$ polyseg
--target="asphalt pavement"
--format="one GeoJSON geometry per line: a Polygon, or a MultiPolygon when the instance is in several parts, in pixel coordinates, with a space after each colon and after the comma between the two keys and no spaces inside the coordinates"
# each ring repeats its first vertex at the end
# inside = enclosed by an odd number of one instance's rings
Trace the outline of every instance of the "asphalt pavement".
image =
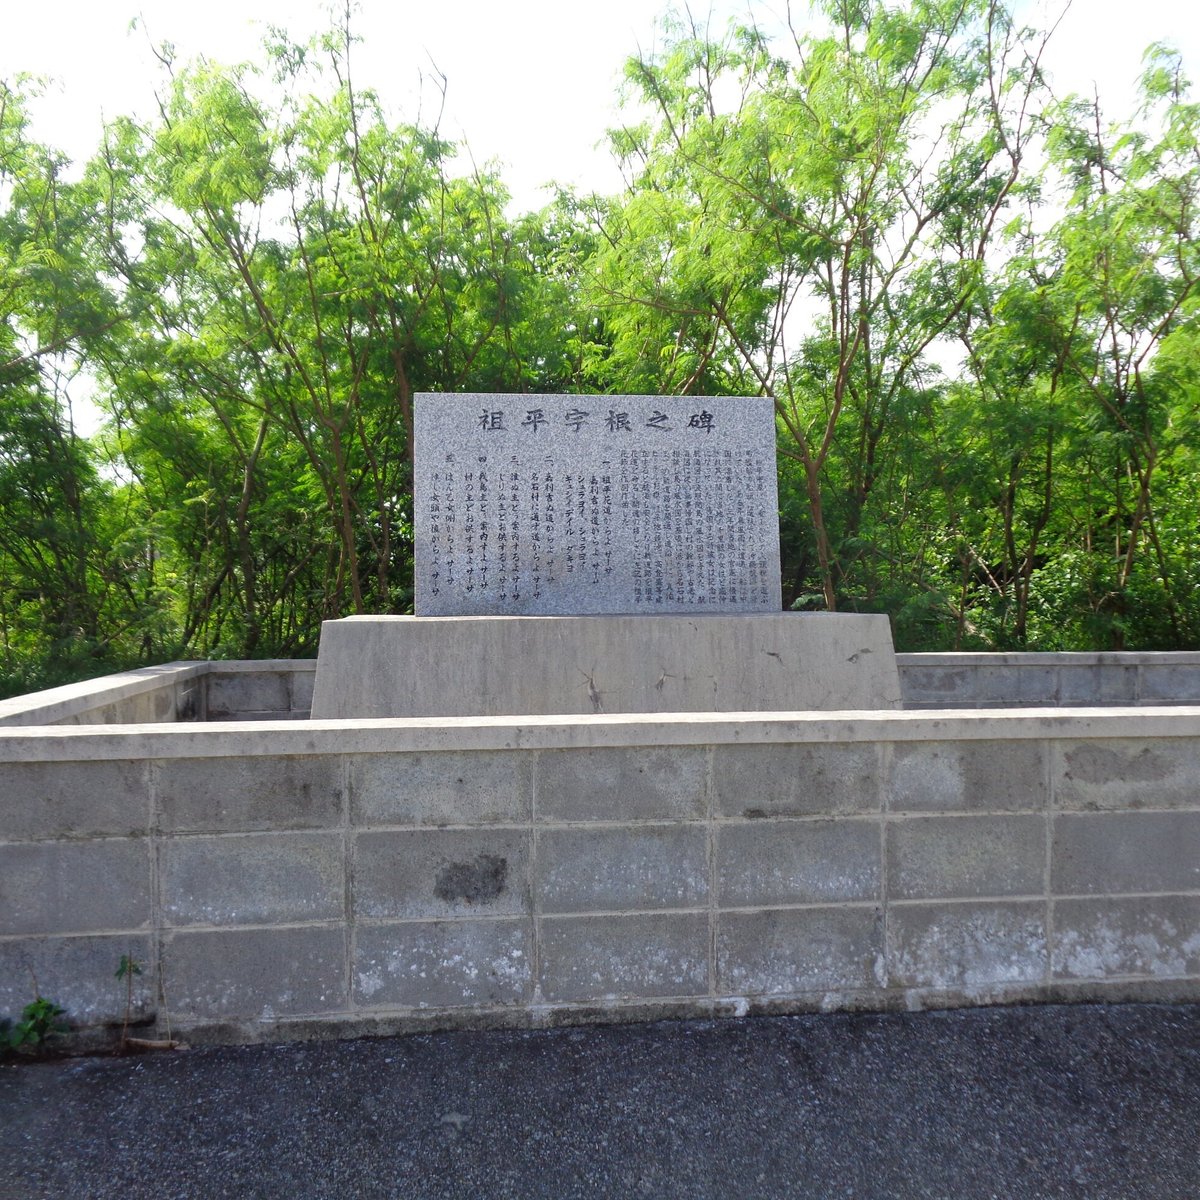
{"type": "Polygon", "coordinates": [[[1200,1195],[1200,1006],[1123,1005],[1006,1008],[911,1014],[839,1014],[526,1031],[453,1033],[374,1039],[164,1051],[137,1057],[7,1063],[0,1069],[0,1195],[6,1198],[353,1198],[717,1197],[908,1198],[1027,1200],[1196,1200],[1200,1195]]]}

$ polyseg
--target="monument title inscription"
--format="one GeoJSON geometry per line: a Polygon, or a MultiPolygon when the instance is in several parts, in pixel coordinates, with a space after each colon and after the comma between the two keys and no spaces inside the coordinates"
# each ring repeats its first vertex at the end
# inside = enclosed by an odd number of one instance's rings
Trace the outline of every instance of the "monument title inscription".
{"type": "Polygon", "coordinates": [[[415,399],[416,614],[421,615],[564,615],[654,613],[778,612],[781,607],[773,402],[768,398],[419,394],[415,399]]]}

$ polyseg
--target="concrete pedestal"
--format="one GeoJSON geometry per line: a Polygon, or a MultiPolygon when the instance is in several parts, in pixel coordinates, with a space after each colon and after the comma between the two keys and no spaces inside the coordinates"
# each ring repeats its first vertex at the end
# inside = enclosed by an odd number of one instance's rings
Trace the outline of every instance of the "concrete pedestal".
{"type": "Polygon", "coordinates": [[[679,712],[887,710],[900,708],[900,688],[888,619],[881,615],[771,613],[695,616],[489,617],[352,617],[323,624],[312,708],[313,719],[425,716],[472,716],[679,712]]]}

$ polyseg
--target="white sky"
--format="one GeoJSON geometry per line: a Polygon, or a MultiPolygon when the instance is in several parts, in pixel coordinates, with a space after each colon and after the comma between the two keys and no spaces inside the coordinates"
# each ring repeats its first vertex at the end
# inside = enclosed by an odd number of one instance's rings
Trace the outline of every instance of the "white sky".
{"type": "MultiPolygon", "coordinates": [[[[354,53],[357,84],[378,90],[395,120],[415,117],[420,75],[435,67],[449,79],[443,133],[457,140],[465,134],[477,162],[499,159],[517,208],[539,208],[549,197],[538,188],[551,179],[606,191],[617,190],[620,177],[601,143],[606,128],[617,123],[617,93],[624,58],[655,45],[656,20],[664,0],[407,0],[362,0],[352,26],[363,41],[354,53]]],[[[57,79],[34,111],[36,136],[81,161],[98,146],[102,115],[152,114],[154,82],[161,77],[142,30],[128,31],[137,14],[155,42],[171,41],[181,60],[201,55],[228,63],[251,58],[268,25],[283,25],[299,40],[330,27],[327,3],[317,0],[0,0],[0,79],[24,71],[57,79]]],[[[1189,0],[1074,0],[1051,45],[1047,60],[1057,90],[1091,92],[1095,81],[1113,116],[1126,114],[1144,48],[1152,41],[1167,40],[1183,51],[1192,77],[1200,89],[1200,6],[1189,0]]],[[[712,0],[713,30],[722,31],[729,16],[751,13],[763,29],[779,28],[788,0],[712,0]]],[[[1025,19],[1044,25],[1062,9],[1058,0],[1020,0],[1025,19]]],[[[707,0],[691,0],[694,14],[708,14],[707,0]]]]}

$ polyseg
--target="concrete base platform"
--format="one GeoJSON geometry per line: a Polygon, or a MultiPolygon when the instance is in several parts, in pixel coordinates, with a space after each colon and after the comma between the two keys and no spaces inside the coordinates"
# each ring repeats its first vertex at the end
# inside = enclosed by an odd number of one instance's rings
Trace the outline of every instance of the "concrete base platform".
{"type": "Polygon", "coordinates": [[[681,712],[892,710],[901,707],[900,686],[888,619],[884,615],[772,613],[689,616],[511,617],[353,617],[323,623],[312,710],[313,719],[681,712]]]}

